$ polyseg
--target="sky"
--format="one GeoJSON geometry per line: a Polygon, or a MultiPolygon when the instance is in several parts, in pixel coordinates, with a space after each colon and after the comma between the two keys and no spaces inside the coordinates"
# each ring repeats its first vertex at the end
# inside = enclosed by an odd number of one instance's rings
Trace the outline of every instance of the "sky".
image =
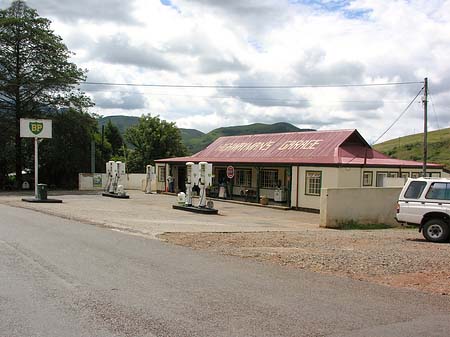
{"type": "MultiPolygon", "coordinates": [[[[182,128],[192,128],[207,132],[217,127],[261,123],[290,122],[298,127],[322,130],[356,129],[371,143],[375,142],[404,111],[411,101],[411,106],[380,141],[423,131],[423,113],[422,94],[413,100],[422,88],[425,76],[429,78],[429,130],[450,127],[450,0],[229,0],[225,1],[215,0],[28,0],[27,4],[52,21],[52,28],[74,54],[72,61],[87,71],[87,83],[81,87],[96,103],[91,112],[104,116],[117,115],[140,116],[144,114],[158,115],[182,128]],[[93,83],[108,83],[146,84],[152,86],[107,86],[93,83]],[[405,83],[411,84],[382,86],[345,86],[364,84],[405,83]],[[204,86],[195,88],[185,86],[204,86]]],[[[0,9],[9,6],[11,0],[0,0],[0,9]]]]}

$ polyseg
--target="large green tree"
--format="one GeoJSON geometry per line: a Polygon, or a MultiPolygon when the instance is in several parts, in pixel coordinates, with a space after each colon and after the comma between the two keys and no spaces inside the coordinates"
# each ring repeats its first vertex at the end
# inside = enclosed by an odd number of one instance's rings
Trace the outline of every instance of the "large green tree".
{"type": "MultiPolygon", "coordinates": [[[[96,150],[96,162],[97,170],[104,170],[104,164],[101,159],[101,136],[98,132],[98,127],[97,120],[88,113],[72,108],[50,113],[53,121],[53,138],[44,140],[39,147],[39,160],[40,168],[39,173],[40,177],[39,180],[50,185],[68,188],[76,188],[78,184],[78,174],[81,172],[91,172],[91,142],[94,141],[96,150]]],[[[109,155],[111,147],[109,143],[106,142],[102,145],[109,155]]]]}
{"type": "Polygon", "coordinates": [[[0,11],[0,108],[2,112],[3,120],[11,125],[15,150],[14,162],[17,183],[20,184],[22,179],[22,165],[23,159],[19,125],[20,118],[27,117],[42,117],[50,110],[70,105],[81,109],[91,105],[90,99],[77,89],[77,85],[85,79],[85,72],[69,60],[72,54],[63,43],[61,38],[50,29],[51,22],[47,19],[39,16],[35,10],[27,6],[24,0],[14,0],[9,8],[0,11]]]}
{"type": "Polygon", "coordinates": [[[114,124],[112,124],[111,120],[108,120],[108,122],[105,127],[104,131],[104,135],[106,139],[111,145],[112,155],[115,156],[119,156],[123,155],[122,151],[123,145],[123,140],[119,130],[114,124]]]}
{"type": "Polygon", "coordinates": [[[153,117],[149,115],[145,115],[140,118],[139,123],[135,126],[128,128],[125,133],[125,140],[134,148],[129,152],[127,164],[129,172],[143,172],[147,164],[153,163],[155,159],[173,157],[186,155],[187,151],[182,141],[180,132],[175,123],[162,120],[157,116],[153,117]]]}

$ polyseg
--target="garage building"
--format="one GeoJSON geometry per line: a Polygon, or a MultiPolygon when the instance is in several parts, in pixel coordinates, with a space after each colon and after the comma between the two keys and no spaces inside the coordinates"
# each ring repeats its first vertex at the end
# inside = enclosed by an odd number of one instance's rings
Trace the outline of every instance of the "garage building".
{"type": "MultiPolygon", "coordinates": [[[[394,182],[398,184],[408,177],[417,177],[422,175],[422,162],[393,159],[373,149],[363,138],[357,130],[341,130],[337,131],[320,131],[232,136],[219,138],[203,150],[191,156],[156,160],[157,186],[158,190],[167,190],[167,179],[169,175],[174,178],[175,192],[185,191],[186,162],[198,163],[204,161],[213,164],[213,183],[208,192],[210,196],[253,202],[258,202],[263,196],[269,199],[271,203],[302,210],[319,210],[321,188],[372,187],[385,187],[394,182]]],[[[438,177],[446,175],[443,165],[427,164],[427,175],[438,177]]]]}

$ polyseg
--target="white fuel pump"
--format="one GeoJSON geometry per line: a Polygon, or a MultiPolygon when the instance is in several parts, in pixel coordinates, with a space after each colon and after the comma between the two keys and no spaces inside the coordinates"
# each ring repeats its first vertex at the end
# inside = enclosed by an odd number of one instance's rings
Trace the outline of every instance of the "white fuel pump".
{"type": "Polygon", "coordinates": [[[202,208],[206,207],[206,188],[210,186],[212,183],[212,164],[210,164],[206,162],[201,162],[198,164],[199,176],[199,180],[200,196],[199,207],[203,207],[202,208]]]}
{"type": "Polygon", "coordinates": [[[114,161],[110,161],[106,163],[106,168],[107,182],[105,188],[105,192],[101,194],[104,196],[119,198],[129,198],[124,189],[123,185],[119,184],[122,176],[126,174],[126,168],[125,163],[119,161],[115,162],[114,161]]]}
{"type": "Polygon", "coordinates": [[[156,176],[156,172],[155,167],[151,165],[147,165],[146,168],[146,184],[145,193],[147,194],[151,194],[152,192],[152,182],[155,178],[156,176]]]}
{"type": "Polygon", "coordinates": [[[113,193],[113,189],[112,185],[113,181],[113,173],[115,162],[113,161],[108,161],[106,164],[106,175],[107,179],[105,187],[105,191],[111,193],[113,193]]]}
{"type": "Polygon", "coordinates": [[[198,178],[198,166],[196,165],[192,162],[189,162],[185,164],[187,169],[186,172],[186,196],[185,205],[188,206],[192,206],[192,189],[194,185],[198,178]]]}
{"type": "Polygon", "coordinates": [[[119,184],[121,176],[125,175],[125,163],[124,163],[120,161],[116,161],[114,167],[114,179],[113,183],[114,191],[113,193],[124,195],[125,194],[123,186],[119,184]]]}

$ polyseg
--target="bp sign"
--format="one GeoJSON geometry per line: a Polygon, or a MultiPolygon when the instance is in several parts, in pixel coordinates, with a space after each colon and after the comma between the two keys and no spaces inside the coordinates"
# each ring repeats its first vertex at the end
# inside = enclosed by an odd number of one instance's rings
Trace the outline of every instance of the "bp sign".
{"type": "Polygon", "coordinates": [[[227,176],[230,180],[231,179],[234,177],[235,173],[234,167],[232,166],[228,166],[226,172],[227,172],[227,176]]]}
{"type": "Polygon", "coordinates": [[[20,136],[27,138],[52,138],[52,120],[34,119],[20,119],[20,136]]]}
{"type": "Polygon", "coordinates": [[[34,169],[35,175],[35,200],[47,200],[47,198],[41,198],[38,193],[38,166],[38,147],[39,139],[44,138],[52,138],[52,120],[36,119],[26,119],[20,118],[20,137],[29,138],[34,138],[35,156],[35,165],[34,169]]]}

